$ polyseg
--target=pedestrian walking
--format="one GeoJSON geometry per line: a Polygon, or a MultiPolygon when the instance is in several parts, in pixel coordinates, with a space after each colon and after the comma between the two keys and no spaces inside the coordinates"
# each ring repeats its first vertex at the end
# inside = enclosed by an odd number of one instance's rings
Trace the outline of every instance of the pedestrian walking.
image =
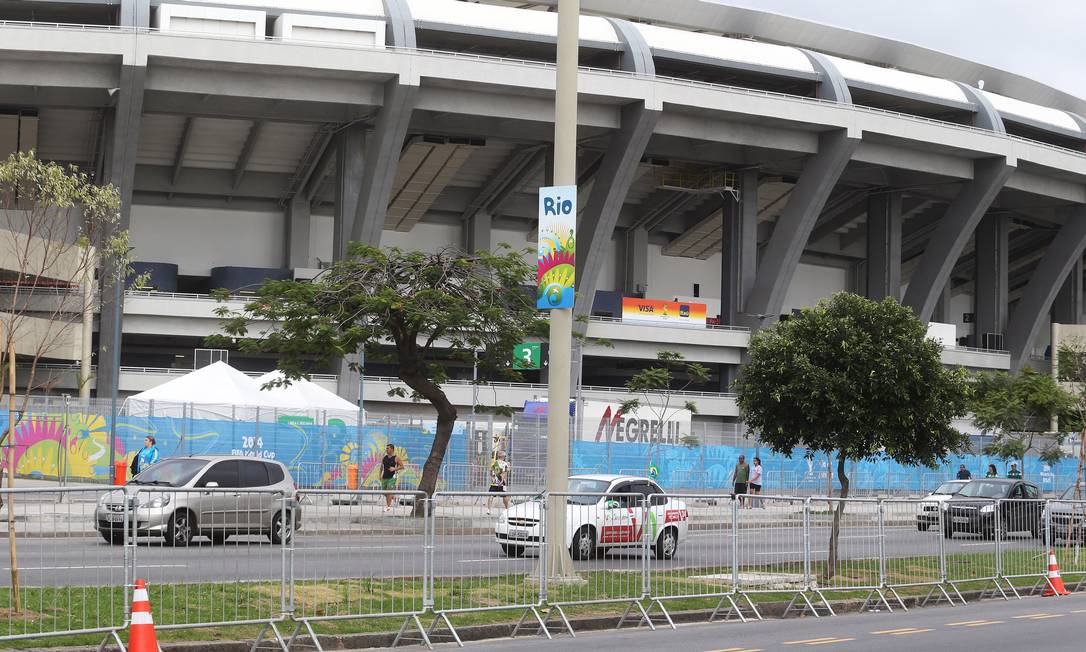
{"type": "Polygon", "coordinates": [[[137,452],[131,465],[131,470],[134,476],[142,472],[160,460],[160,454],[156,444],[156,439],[152,436],[146,436],[144,442],[144,447],[137,452]]]}
{"type": "MultiPolygon", "coordinates": [[[[754,457],[751,469],[750,482],[749,486],[750,494],[757,496],[761,494],[762,490],[762,476],[763,474],[762,463],[759,457],[754,457]]],[[[751,507],[763,507],[759,498],[753,498],[751,501],[751,507]]]]}
{"type": "MultiPolygon", "coordinates": [[[[491,479],[488,491],[492,493],[504,494],[507,486],[510,465],[506,460],[506,453],[500,449],[495,455],[490,467],[490,471],[491,479]]],[[[502,499],[505,509],[509,509],[509,497],[506,495],[502,495],[502,499]]],[[[487,514],[491,514],[491,506],[493,497],[488,497],[487,502],[487,514]]]]}
{"type": "Polygon", "coordinates": [[[750,467],[745,460],[745,455],[740,455],[733,471],[732,478],[734,495],[739,502],[741,508],[744,504],[744,500],[740,497],[748,493],[748,486],[750,474],[750,467]]]}
{"type": "Polygon", "coordinates": [[[1007,478],[1012,479],[1022,479],[1023,476],[1021,471],[1018,468],[1016,463],[1012,463],[1010,469],[1007,473],[1007,478]]]}
{"type": "Polygon", "coordinates": [[[998,473],[995,464],[989,464],[987,471],[984,478],[998,478],[998,473]]]}
{"type": "Polygon", "coordinates": [[[966,468],[964,464],[960,464],[957,474],[956,478],[959,480],[972,480],[971,472],[966,468]]]}
{"type": "Polygon", "coordinates": [[[396,473],[404,468],[403,464],[395,453],[395,448],[394,444],[390,443],[386,446],[384,457],[382,459],[382,467],[381,488],[386,491],[385,498],[386,505],[382,512],[388,512],[391,510],[394,498],[392,491],[396,489],[396,473]]]}

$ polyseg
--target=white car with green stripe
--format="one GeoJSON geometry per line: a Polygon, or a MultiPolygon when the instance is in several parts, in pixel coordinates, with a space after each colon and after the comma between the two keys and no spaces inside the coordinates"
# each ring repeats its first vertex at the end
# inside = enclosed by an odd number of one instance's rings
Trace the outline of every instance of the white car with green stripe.
{"type": "MultiPolygon", "coordinates": [[[[565,543],[574,559],[583,560],[603,555],[607,550],[639,548],[647,543],[657,558],[670,559],[675,555],[679,542],[687,536],[689,516],[685,503],[677,498],[668,497],[654,481],[644,477],[613,475],[578,475],[570,478],[568,490],[572,495],[567,498],[567,511],[565,543]]],[[[500,514],[495,531],[496,540],[506,555],[519,556],[530,550],[538,550],[540,541],[542,505],[537,499],[511,506],[500,514]]]]}

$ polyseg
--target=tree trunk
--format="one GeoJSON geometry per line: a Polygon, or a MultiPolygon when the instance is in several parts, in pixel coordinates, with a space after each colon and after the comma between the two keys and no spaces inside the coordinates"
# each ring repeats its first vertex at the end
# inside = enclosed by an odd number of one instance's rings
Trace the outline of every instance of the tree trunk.
{"type": "MultiPolygon", "coordinates": [[[[16,386],[15,363],[15,354],[13,338],[9,338],[7,352],[9,378],[8,376],[9,388],[7,442],[8,447],[7,464],[7,485],[9,489],[14,488],[15,478],[15,390],[16,386]]],[[[12,600],[12,607],[16,614],[21,613],[21,595],[17,560],[15,514],[15,497],[12,492],[8,497],[7,506],[7,517],[12,600]]]]}
{"type": "MultiPolygon", "coordinates": [[[[826,582],[834,578],[838,554],[838,543],[840,531],[841,520],[845,507],[845,503],[843,499],[835,505],[833,519],[828,548],[828,556],[822,579],[826,582]]],[[[838,453],[837,466],[837,471],[841,489],[839,498],[844,499],[848,497],[849,487],[850,482],[845,470],[846,458],[842,450],[838,453]]]]}
{"type": "MultiPolygon", "coordinates": [[[[401,373],[400,378],[411,388],[426,398],[436,410],[438,416],[435,435],[429,455],[424,465],[418,487],[418,491],[424,492],[428,498],[432,498],[436,488],[442,464],[447,451],[458,414],[456,409],[438,385],[422,374],[401,373]]],[[[414,508],[414,516],[425,517],[425,505],[419,501],[414,508]]]]}

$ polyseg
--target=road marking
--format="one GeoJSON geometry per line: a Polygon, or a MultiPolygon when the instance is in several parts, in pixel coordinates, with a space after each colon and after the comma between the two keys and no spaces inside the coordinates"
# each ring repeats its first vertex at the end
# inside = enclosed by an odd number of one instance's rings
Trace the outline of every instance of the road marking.
{"type": "Polygon", "coordinates": [[[973,623],[966,625],[968,627],[976,627],[992,625],[997,624],[1004,624],[1006,621],[998,620],[993,620],[991,621],[981,621],[973,623]]]}
{"type": "Polygon", "coordinates": [[[1042,614],[1044,615],[1039,615],[1027,618],[1033,620],[1041,620],[1062,617],[1066,614],[1042,614]]]}
{"type": "Polygon", "coordinates": [[[981,624],[985,624],[998,621],[991,621],[984,619],[980,619],[978,620],[962,621],[945,624],[949,627],[958,626],[969,626],[981,624]]]}
{"type": "Polygon", "coordinates": [[[896,636],[924,633],[934,631],[933,629],[927,628],[905,628],[898,630],[887,630],[871,632],[873,634],[882,634],[896,636]]]}
{"type": "Polygon", "coordinates": [[[1086,613],[1086,609],[1082,609],[1084,610],[1073,610],[1069,613],[1075,613],[1073,614],[1082,613],[1086,613]]]}
{"type": "Polygon", "coordinates": [[[782,643],[785,645],[793,645],[802,644],[810,646],[846,642],[855,640],[855,638],[824,637],[820,638],[803,640],[786,642],[782,643]]]}
{"type": "MultiPolygon", "coordinates": [[[[50,571],[73,570],[92,570],[121,569],[125,566],[115,565],[107,566],[62,566],[40,567],[31,567],[19,566],[19,570],[26,571],[50,571]]],[[[138,564],[142,568],[188,568],[187,564],[164,564],[158,565],[138,564]]],[[[10,572],[10,567],[2,569],[10,572]]]]}
{"type": "Polygon", "coordinates": [[[1033,619],[1050,615],[1046,613],[1037,613],[1033,614],[1027,614],[1015,616],[1011,617],[1014,619],[1033,619]]]}
{"type": "Polygon", "coordinates": [[[734,647],[730,648],[715,650],[711,650],[706,652],[763,652],[762,649],[756,648],[748,648],[734,647]]]}

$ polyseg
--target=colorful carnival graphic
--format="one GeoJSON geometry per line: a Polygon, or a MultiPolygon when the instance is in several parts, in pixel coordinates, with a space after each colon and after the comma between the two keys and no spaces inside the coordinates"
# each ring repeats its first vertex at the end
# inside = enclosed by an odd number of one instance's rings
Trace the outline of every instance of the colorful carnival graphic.
{"type": "Polygon", "coordinates": [[[539,220],[537,274],[537,308],[544,309],[572,308],[574,304],[576,230],[576,217],[577,199],[575,186],[540,188],[539,201],[539,220]]]}

